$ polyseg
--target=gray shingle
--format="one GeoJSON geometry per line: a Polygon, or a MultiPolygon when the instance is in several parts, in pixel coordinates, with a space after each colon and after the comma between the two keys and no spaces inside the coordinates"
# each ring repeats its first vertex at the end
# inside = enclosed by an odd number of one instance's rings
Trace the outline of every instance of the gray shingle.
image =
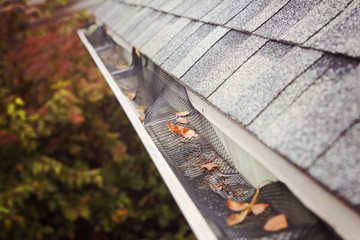
{"type": "Polygon", "coordinates": [[[309,168],[309,173],[329,188],[330,190],[335,191],[341,196],[350,202],[355,205],[360,205],[360,146],[360,123],[354,125],[345,135],[338,140],[335,144],[324,156],[319,158],[314,165],[309,168]]]}
{"type": "Polygon", "coordinates": [[[126,36],[126,34],[125,33],[130,31],[133,29],[143,21],[146,16],[150,14],[152,10],[144,7],[135,13],[133,15],[131,18],[121,24],[120,25],[119,27],[115,28],[115,32],[119,34],[121,36],[126,36]]]}
{"type": "Polygon", "coordinates": [[[143,44],[149,40],[152,36],[160,30],[158,23],[163,25],[164,24],[171,20],[172,16],[156,11],[152,11],[143,21],[130,32],[129,36],[124,36],[125,38],[129,38],[132,45],[136,46],[138,48],[143,44]]]}
{"type": "Polygon", "coordinates": [[[132,28],[130,28],[121,36],[127,41],[130,43],[139,35],[150,25],[159,17],[161,13],[157,11],[151,10],[150,11],[147,16],[146,15],[142,21],[141,21],[136,25],[132,28]]]}
{"type": "Polygon", "coordinates": [[[339,1],[317,0],[310,0],[306,1],[300,0],[293,0],[255,32],[258,34],[274,39],[279,39],[297,43],[301,43],[305,41],[326,24],[342,10],[343,10],[350,0],[339,1]]]}
{"type": "Polygon", "coordinates": [[[252,32],[254,31],[270,18],[290,0],[267,1],[269,0],[260,0],[258,1],[253,1],[230,21],[225,25],[228,27],[234,28],[234,29],[252,32]]]}
{"type": "Polygon", "coordinates": [[[171,54],[169,58],[167,58],[161,66],[165,71],[170,72],[177,66],[196,45],[212,31],[215,29],[215,26],[210,25],[206,24],[202,24],[185,42],[183,42],[179,48],[178,48],[171,54]]]}
{"type": "Polygon", "coordinates": [[[108,16],[109,12],[113,9],[113,6],[116,6],[116,3],[112,1],[106,1],[97,8],[94,12],[94,16],[102,21],[104,21],[104,18],[108,16]]]}
{"type": "Polygon", "coordinates": [[[165,1],[161,6],[160,5],[158,9],[165,12],[169,12],[180,4],[181,4],[182,0],[165,0],[165,1]]]}
{"type": "Polygon", "coordinates": [[[284,88],[298,75],[302,72],[321,56],[320,52],[300,48],[274,42],[269,42],[245,63],[217,90],[208,98],[209,101],[236,120],[245,125],[249,124],[278,94],[284,88]]]}
{"type": "Polygon", "coordinates": [[[218,42],[195,64],[192,67],[180,80],[203,96],[207,97],[226,79],[243,63],[257,50],[267,41],[265,39],[245,34],[233,30],[229,32],[218,42]]]}
{"type": "Polygon", "coordinates": [[[122,4],[112,4],[111,9],[109,9],[109,10],[106,15],[105,15],[101,18],[100,19],[107,25],[111,25],[114,21],[116,18],[120,18],[121,16],[116,12],[126,9],[127,6],[122,4]]]}
{"type": "Polygon", "coordinates": [[[226,23],[248,5],[252,0],[241,0],[243,1],[235,0],[224,0],[218,5],[213,9],[201,18],[202,21],[223,25],[226,23]]]}
{"type": "Polygon", "coordinates": [[[192,20],[188,20],[190,19],[179,17],[175,17],[167,24],[148,42],[142,47],[140,49],[143,53],[149,57],[152,57],[163,47],[180,31],[192,20]]]}
{"type": "Polygon", "coordinates": [[[196,62],[220,39],[229,31],[229,29],[218,26],[212,31],[195,46],[192,49],[176,66],[176,67],[169,72],[177,78],[181,78],[192,66],[196,62]]]}
{"type": "Polygon", "coordinates": [[[145,44],[152,38],[169,22],[175,17],[172,15],[161,13],[159,17],[154,20],[143,32],[132,41],[132,44],[138,48],[140,48],[145,44]]]}
{"type": "Polygon", "coordinates": [[[170,13],[171,13],[182,16],[183,13],[187,10],[194,4],[195,4],[197,0],[183,0],[183,1],[170,11],[170,13]]]}
{"type": "Polygon", "coordinates": [[[187,10],[182,14],[185,16],[193,19],[197,19],[197,20],[201,18],[215,7],[222,1],[220,0],[199,0],[187,10]]]}
{"type": "Polygon", "coordinates": [[[360,13],[360,0],[355,0],[336,18],[318,33],[308,41],[305,44],[305,45],[328,51],[346,54],[355,57],[360,57],[360,13]]]}
{"type": "Polygon", "coordinates": [[[196,31],[199,27],[203,25],[202,23],[194,21],[192,21],[187,25],[174,37],[160,50],[159,51],[152,59],[156,64],[160,65],[173,53],[196,31]]]}
{"type": "Polygon", "coordinates": [[[331,56],[325,55],[317,62],[304,73],[301,75],[292,83],[282,91],[280,95],[269,105],[266,108],[249,126],[249,129],[253,132],[258,135],[265,131],[270,124],[279,116],[290,107],[293,102],[317,79],[330,67],[333,61],[337,61],[331,56]]]}
{"type": "Polygon", "coordinates": [[[124,6],[121,10],[122,13],[123,11],[123,14],[118,14],[119,9],[116,13],[113,14],[115,17],[111,23],[109,23],[109,27],[115,31],[120,27],[126,24],[123,24],[131,21],[130,20],[131,18],[139,12],[143,8],[139,6],[134,6],[124,5],[124,6]]]}
{"type": "Polygon", "coordinates": [[[360,69],[358,62],[352,62],[342,59],[337,62],[299,98],[293,103],[291,107],[280,116],[262,133],[258,137],[268,145],[286,156],[294,163],[303,168],[307,168],[315,163],[317,156],[323,152],[355,119],[359,119],[360,111],[360,83],[359,79],[360,69]]]}

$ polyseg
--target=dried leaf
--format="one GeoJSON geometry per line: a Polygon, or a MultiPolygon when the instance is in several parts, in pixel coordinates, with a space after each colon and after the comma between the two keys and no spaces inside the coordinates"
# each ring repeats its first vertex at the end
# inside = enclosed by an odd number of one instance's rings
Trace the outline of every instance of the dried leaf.
{"type": "Polygon", "coordinates": [[[213,184],[211,184],[211,185],[214,190],[219,191],[223,189],[223,185],[221,184],[218,186],[217,186],[213,184]]]}
{"type": "Polygon", "coordinates": [[[258,215],[265,211],[265,209],[269,207],[269,204],[265,203],[259,203],[261,204],[256,204],[252,206],[251,210],[254,215],[258,215]]]}
{"type": "Polygon", "coordinates": [[[264,228],[265,231],[278,231],[284,229],[288,227],[288,223],[285,215],[283,214],[279,214],[271,218],[265,223],[264,228]]]}
{"type": "Polygon", "coordinates": [[[247,215],[247,210],[244,211],[239,214],[232,214],[226,221],[227,225],[232,226],[240,223],[243,222],[247,215]]]}
{"type": "Polygon", "coordinates": [[[181,127],[182,126],[177,126],[168,121],[167,121],[169,128],[169,130],[175,133],[185,137],[185,138],[198,137],[198,133],[197,135],[194,130],[189,129],[181,127]]]}
{"type": "Polygon", "coordinates": [[[145,120],[145,116],[141,115],[139,118],[140,122],[143,124],[145,120]]]}
{"type": "Polygon", "coordinates": [[[124,85],[120,85],[120,88],[123,90],[128,90],[129,88],[128,87],[124,85]]]}
{"type": "Polygon", "coordinates": [[[122,64],[120,65],[116,65],[116,69],[124,69],[129,67],[129,65],[127,64],[122,64]]]}
{"type": "Polygon", "coordinates": [[[207,170],[211,170],[218,167],[218,164],[212,162],[208,162],[210,163],[202,164],[201,163],[200,168],[206,168],[207,170]]]}
{"type": "Polygon", "coordinates": [[[127,93],[126,92],[127,97],[132,101],[135,99],[136,95],[135,93],[131,92],[127,93]]]}
{"type": "Polygon", "coordinates": [[[182,112],[173,112],[173,114],[175,114],[177,116],[185,116],[189,115],[189,112],[188,111],[184,111],[182,112]]]}
{"type": "MultiPolygon", "coordinates": [[[[227,220],[227,224],[230,225],[228,222],[231,221],[229,222],[234,223],[231,225],[234,225],[242,222],[251,211],[255,204],[257,200],[259,194],[260,188],[259,186],[256,190],[255,194],[254,194],[252,199],[250,203],[246,209],[238,215],[242,215],[241,216],[241,218],[238,216],[237,219],[238,217],[237,221],[232,221],[231,218],[227,220]]],[[[258,210],[256,206],[255,208],[255,213],[258,210]]],[[[265,182],[265,181],[260,184],[260,186],[265,182]]],[[[229,205],[229,203],[228,202],[228,207],[231,209],[229,205]]],[[[230,205],[232,206],[231,203],[230,205]]],[[[260,214],[259,212],[258,214],[260,214]]],[[[235,218],[234,216],[233,218],[235,218]]],[[[229,202],[229,199],[228,200],[229,202]]]]}
{"type": "Polygon", "coordinates": [[[139,106],[136,108],[138,112],[143,113],[145,112],[146,108],[146,106],[139,106]]]}
{"type": "Polygon", "coordinates": [[[190,123],[189,122],[189,120],[187,118],[181,117],[179,118],[178,119],[177,117],[176,122],[186,124],[190,123]]]}
{"type": "Polygon", "coordinates": [[[134,47],[136,55],[140,58],[141,55],[139,50],[135,47],[134,47]]]}
{"type": "Polygon", "coordinates": [[[235,211],[242,211],[248,208],[250,204],[246,202],[240,202],[234,201],[230,199],[227,199],[227,205],[230,210],[235,211]]]}

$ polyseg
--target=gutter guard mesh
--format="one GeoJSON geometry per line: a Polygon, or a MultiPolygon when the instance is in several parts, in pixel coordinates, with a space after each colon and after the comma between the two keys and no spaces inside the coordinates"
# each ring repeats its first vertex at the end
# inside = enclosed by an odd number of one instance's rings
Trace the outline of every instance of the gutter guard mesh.
{"type": "MultiPolygon", "coordinates": [[[[138,58],[133,50],[133,63],[129,71],[113,76],[120,88],[125,87],[137,91],[136,103],[147,106],[144,126],[147,131],[192,200],[199,209],[218,239],[278,239],[282,240],[299,239],[317,240],[326,239],[339,239],[336,235],[317,217],[306,208],[288,189],[282,182],[275,182],[262,187],[257,201],[259,203],[268,203],[269,207],[260,215],[256,216],[252,214],[248,215],[243,223],[233,226],[226,225],[226,220],[233,212],[227,208],[226,198],[243,202],[250,202],[255,190],[240,173],[236,170],[218,137],[207,119],[192,106],[187,96],[185,88],[174,79],[158,67],[152,64],[148,64],[148,59],[144,57],[138,58]],[[265,232],[263,227],[267,220],[280,213],[285,214],[290,227],[277,232],[265,232]],[[176,125],[196,130],[200,137],[185,138],[168,130],[167,120],[176,125]],[[190,123],[186,124],[176,123],[176,117],[173,112],[188,111],[190,123]],[[213,162],[219,164],[217,168],[209,171],[199,167],[202,163],[213,162]],[[137,74],[129,77],[128,73],[137,74]],[[214,186],[222,186],[220,190],[214,186]]],[[[99,26],[92,34],[88,34],[89,41],[97,47],[99,56],[103,59],[105,53],[103,45],[115,45],[99,26]]],[[[107,66],[110,72],[113,67],[107,66]]]]}
{"type": "Polygon", "coordinates": [[[249,214],[243,223],[233,226],[226,225],[226,220],[233,212],[228,209],[226,201],[230,196],[232,200],[250,202],[255,190],[235,168],[215,132],[208,121],[190,104],[185,88],[159,68],[155,66],[153,69],[143,68],[144,72],[149,71],[143,75],[150,76],[153,84],[152,98],[156,100],[147,110],[144,125],[147,131],[192,199],[216,234],[219,239],[329,239],[328,235],[323,231],[320,220],[308,210],[303,205],[287,188],[284,184],[277,182],[261,187],[257,203],[268,203],[269,207],[262,214],[257,216],[249,214]],[[290,226],[281,232],[273,233],[264,231],[263,227],[267,220],[280,213],[284,213],[287,217],[290,226]],[[198,133],[199,137],[187,139],[168,130],[167,120],[182,127],[193,129],[198,133]],[[188,111],[189,124],[176,123],[176,117],[173,112],[188,111]],[[208,162],[213,162],[219,165],[216,169],[210,171],[200,168],[199,165],[208,162]],[[216,190],[214,186],[222,186],[222,190],[216,190]]]}

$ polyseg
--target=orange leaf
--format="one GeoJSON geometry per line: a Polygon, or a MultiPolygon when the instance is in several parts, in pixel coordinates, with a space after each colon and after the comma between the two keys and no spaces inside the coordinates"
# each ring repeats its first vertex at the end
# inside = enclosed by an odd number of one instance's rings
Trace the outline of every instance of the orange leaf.
{"type": "Polygon", "coordinates": [[[242,211],[248,208],[249,207],[249,203],[244,202],[240,202],[234,201],[230,199],[227,199],[227,205],[230,210],[235,211],[242,211]]]}
{"type": "Polygon", "coordinates": [[[84,122],[84,118],[81,114],[71,110],[68,110],[67,115],[68,119],[74,124],[79,124],[83,122],[84,122]]]}
{"type": "Polygon", "coordinates": [[[175,114],[177,116],[185,116],[189,115],[189,112],[187,111],[183,111],[185,112],[180,112],[176,113],[178,112],[173,112],[173,114],[175,114]]]}
{"type": "Polygon", "coordinates": [[[288,223],[285,215],[283,214],[279,214],[271,218],[265,223],[264,228],[265,231],[278,231],[284,229],[288,227],[288,223]]]}
{"type": "Polygon", "coordinates": [[[213,184],[210,185],[215,189],[213,190],[219,191],[223,189],[223,185],[221,184],[218,186],[217,186],[213,184]]]}
{"type": "Polygon", "coordinates": [[[128,214],[128,209],[117,209],[116,212],[117,215],[120,216],[124,216],[128,214]]]}
{"type": "Polygon", "coordinates": [[[139,50],[135,47],[134,47],[136,55],[140,58],[141,55],[139,50]]]}
{"type": "Polygon", "coordinates": [[[139,118],[140,122],[143,123],[144,123],[145,119],[145,116],[141,115],[139,118]]]}
{"type": "Polygon", "coordinates": [[[247,215],[248,210],[246,210],[244,211],[239,214],[232,214],[226,221],[227,225],[232,226],[240,223],[243,222],[247,215]]]}
{"type": "Polygon", "coordinates": [[[24,170],[24,166],[20,163],[17,164],[17,169],[19,172],[23,172],[24,170]]]}
{"type": "Polygon", "coordinates": [[[213,168],[217,168],[218,166],[218,164],[211,162],[209,163],[208,163],[200,165],[200,168],[206,168],[208,170],[212,170],[213,168]]]}
{"type": "Polygon", "coordinates": [[[265,203],[259,203],[261,204],[256,204],[252,206],[251,210],[253,214],[258,215],[265,211],[265,209],[269,207],[269,204],[265,203]]]}
{"type": "Polygon", "coordinates": [[[129,67],[129,65],[127,64],[122,64],[120,65],[116,65],[116,69],[124,69],[129,67]]]}
{"type": "Polygon", "coordinates": [[[135,93],[131,92],[130,93],[126,93],[127,97],[132,101],[135,99],[136,95],[135,93]]]}
{"type": "Polygon", "coordinates": [[[186,124],[190,123],[189,122],[189,120],[187,118],[181,117],[179,118],[178,119],[177,117],[176,122],[186,124]]]}
{"type": "Polygon", "coordinates": [[[181,127],[182,126],[177,126],[168,121],[167,121],[169,128],[169,130],[175,133],[185,137],[185,138],[198,137],[198,133],[197,135],[194,130],[189,129],[181,127]]]}
{"type": "Polygon", "coordinates": [[[146,106],[139,106],[136,108],[138,112],[143,113],[145,112],[146,108],[146,106]]]}

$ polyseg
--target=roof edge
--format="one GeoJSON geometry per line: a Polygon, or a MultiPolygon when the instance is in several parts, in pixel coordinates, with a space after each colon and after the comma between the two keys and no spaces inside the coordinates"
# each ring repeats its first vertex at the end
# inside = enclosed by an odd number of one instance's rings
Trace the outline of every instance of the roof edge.
{"type": "Polygon", "coordinates": [[[266,168],[271,172],[290,189],[295,196],[307,207],[326,222],[341,236],[347,239],[356,239],[360,234],[360,216],[352,209],[330,193],[316,182],[292,164],[282,156],[268,147],[246,129],[233,121],[217,110],[206,101],[193,92],[186,88],[190,100],[194,107],[207,118],[210,122],[214,124],[237,144],[251,155],[257,160],[266,168]]]}

